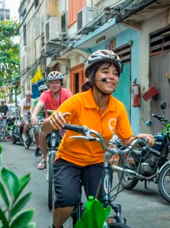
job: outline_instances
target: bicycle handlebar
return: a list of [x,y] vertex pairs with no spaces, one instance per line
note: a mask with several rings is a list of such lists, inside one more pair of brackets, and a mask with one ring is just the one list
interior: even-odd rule
[[[144,144],[144,147],[147,148],[147,143],[146,139],[142,138],[140,139],[136,139],[125,149],[120,149],[115,146],[113,148],[107,147],[105,141],[100,133],[87,127],[87,126],[74,125],[70,124],[65,124],[63,128],[63,129],[68,130],[74,131],[78,133],[81,133],[85,136],[72,136],[69,138],[74,139],[72,138],[83,139],[89,141],[96,141],[100,142],[100,143],[104,150],[105,150],[115,155],[118,154],[124,154],[130,152],[131,149],[138,144]],[[92,134],[96,136],[94,136],[90,135]]]

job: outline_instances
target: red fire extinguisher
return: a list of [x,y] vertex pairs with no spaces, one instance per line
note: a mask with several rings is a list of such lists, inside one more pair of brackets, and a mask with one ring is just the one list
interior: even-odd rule
[[133,100],[132,98],[133,102],[133,107],[140,107],[140,88],[139,84],[135,83],[137,82],[137,79],[135,79],[132,85],[132,96]]

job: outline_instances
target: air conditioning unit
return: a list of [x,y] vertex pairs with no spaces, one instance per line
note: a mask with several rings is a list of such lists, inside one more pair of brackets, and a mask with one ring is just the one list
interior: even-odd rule
[[59,17],[50,17],[46,22],[46,43],[51,42],[49,41],[53,41],[60,40],[61,39],[60,35],[61,31],[61,18]]
[[84,7],[82,10],[77,13],[77,30],[79,30],[89,23],[89,22],[93,20],[95,16],[95,8],[93,7]]

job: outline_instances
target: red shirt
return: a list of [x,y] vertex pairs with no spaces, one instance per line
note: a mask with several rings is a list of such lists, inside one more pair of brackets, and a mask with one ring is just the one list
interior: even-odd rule
[[60,105],[66,100],[70,97],[72,96],[72,94],[70,90],[69,89],[61,88],[61,91],[59,100],[57,100],[53,98],[50,90],[48,90],[42,93],[39,99],[39,102],[42,102],[45,106],[45,112],[47,115],[47,109],[53,110],[57,110]]

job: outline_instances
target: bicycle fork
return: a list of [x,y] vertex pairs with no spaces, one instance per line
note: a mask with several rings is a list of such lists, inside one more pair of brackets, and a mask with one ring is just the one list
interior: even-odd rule
[[[108,219],[108,223],[112,223],[114,218],[118,223],[121,223],[121,205],[119,204],[112,204],[111,201],[111,193],[112,185],[113,175],[113,171],[110,166],[111,165],[107,163],[103,165],[105,166],[104,167],[102,171],[102,178],[100,182],[100,187],[99,185],[100,193],[98,189],[97,196],[101,197],[101,202],[102,202],[104,207],[106,207],[110,205],[112,209],[115,213],[116,214],[111,214]],[[124,219],[124,224],[126,224],[126,219]],[[106,227],[107,227],[107,223],[103,226]]]

